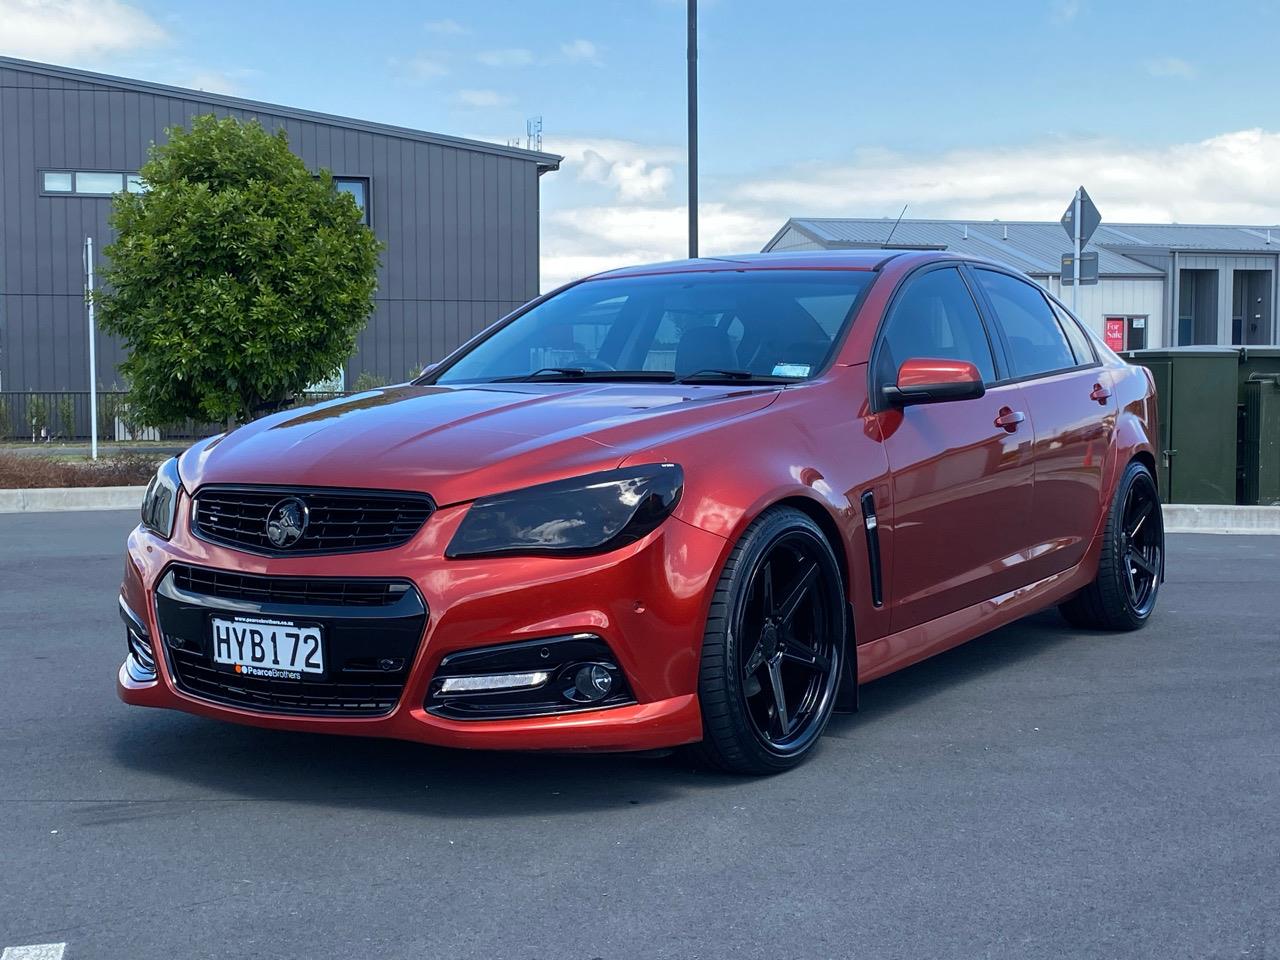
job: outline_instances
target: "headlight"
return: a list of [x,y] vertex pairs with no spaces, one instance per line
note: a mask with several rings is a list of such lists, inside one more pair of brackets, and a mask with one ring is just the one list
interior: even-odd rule
[[161,465],[149,483],[144,496],[141,509],[141,519],[144,526],[167,540],[172,535],[178,495],[181,484],[176,458],[170,458]]
[[678,465],[666,463],[635,466],[542,485],[479,499],[471,506],[446,550],[446,557],[453,558],[500,554],[578,554],[604,552],[636,541],[657,527],[674,510],[683,489],[683,472]]

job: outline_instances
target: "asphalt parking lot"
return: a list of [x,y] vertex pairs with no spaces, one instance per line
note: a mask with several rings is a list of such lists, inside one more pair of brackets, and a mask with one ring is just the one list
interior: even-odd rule
[[221,958],[568,958],[941,957],[1280,958],[1280,537],[1173,536],[1167,586],[1152,624],[1124,637],[1075,633],[1053,612],[1022,622],[864,689],[862,712],[837,719],[814,760],[786,776],[754,781],[698,772],[679,759],[457,753],[398,743],[324,738],[234,727],[175,713],[124,707],[112,689],[124,642],[114,600],[130,513],[0,515],[0,946],[64,942],[66,960]]

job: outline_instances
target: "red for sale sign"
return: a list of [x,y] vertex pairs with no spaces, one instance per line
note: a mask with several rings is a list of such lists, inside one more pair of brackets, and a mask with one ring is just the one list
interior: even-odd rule
[[1119,351],[1124,349],[1125,343],[1125,323],[1123,318],[1114,318],[1108,317],[1105,321],[1104,337],[1106,343],[1112,350]]

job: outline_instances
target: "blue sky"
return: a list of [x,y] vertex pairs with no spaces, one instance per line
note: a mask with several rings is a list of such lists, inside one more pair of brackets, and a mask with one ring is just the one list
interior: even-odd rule
[[[880,3],[815,0],[704,0],[701,19],[703,215],[707,251],[758,248],[788,215],[894,215],[909,202],[909,215],[1002,218],[1056,217],[1077,182],[1085,182],[1108,219],[1280,221],[1280,98],[1276,97],[1274,39],[1280,35],[1280,4],[1258,0],[1230,2],[1071,0]],[[526,117],[543,116],[547,149],[566,154],[566,168],[544,179],[544,279],[549,282],[614,263],[680,254],[684,187],[684,3],[676,0],[425,3],[160,2],[156,0],[0,0],[0,52],[500,142],[523,134]]]

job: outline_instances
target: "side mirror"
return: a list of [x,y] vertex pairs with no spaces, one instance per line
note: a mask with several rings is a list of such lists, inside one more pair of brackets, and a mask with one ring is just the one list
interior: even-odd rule
[[423,366],[418,376],[423,376],[434,370],[439,365],[439,361],[435,361],[427,364]]
[[980,398],[986,393],[981,373],[972,362],[958,360],[923,358],[911,358],[899,367],[897,384],[884,387],[885,398],[892,404],[898,406]]

